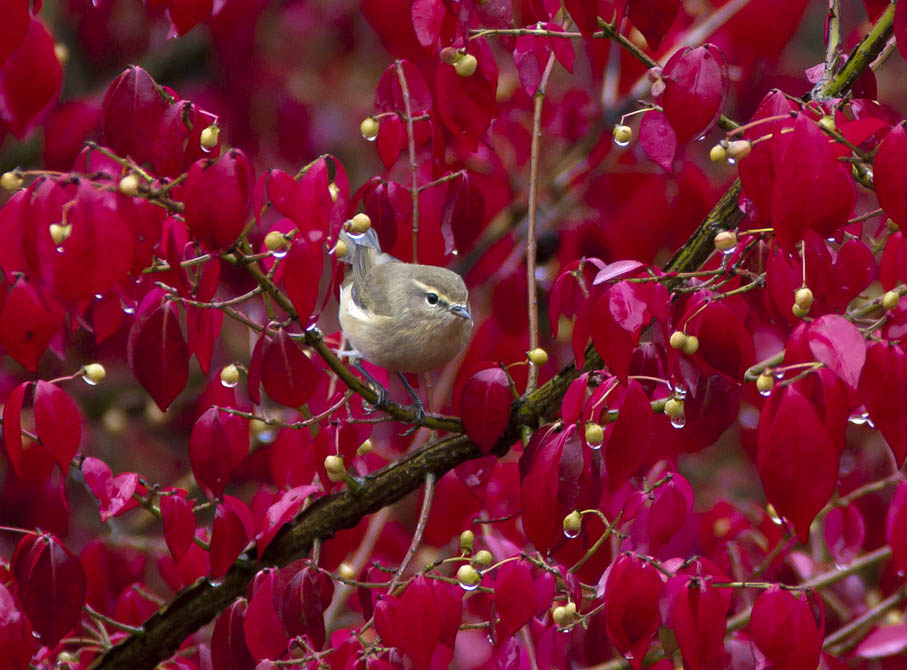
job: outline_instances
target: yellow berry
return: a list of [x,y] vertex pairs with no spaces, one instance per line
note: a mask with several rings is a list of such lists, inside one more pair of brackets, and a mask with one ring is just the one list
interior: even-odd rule
[[340,190],[336,183],[331,182],[328,187],[329,194],[333,203],[337,203],[336,202],[339,196]]
[[462,585],[469,587],[478,585],[481,580],[481,576],[472,565],[465,563],[458,568],[456,575],[457,581]]
[[684,401],[673,397],[667,400],[664,407],[665,414],[671,419],[678,419],[684,416]]
[[354,569],[349,563],[343,562],[338,566],[337,571],[338,576],[342,579],[348,581],[354,580],[356,575]]
[[124,195],[130,197],[135,196],[138,192],[140,184],[138,177],[133,174],[127,174],[119,181],[118,188],[119,192]]
[[54,223],[49,225],[49,230],[53,243],[58,246],[64,242],[71,234],[72,229],[70,224],[58,224]]
[[568,610],[566,606],[557,606],[552,611],[552,618],[555,624],[560,627],[564,627],[569,625],[572,622],[573,616]]
[[900,294],[895,291],[888,291],[882,296],[881,303],[883,307],[887,310],[891,310],[895,309],[898,305],[900,300]]
[[493,561],[493,556],[491,552],[487,550],[481,550],[476,553],[474,557],[474,561],[477,565],[482,566],[486,566],[490,565]]
[[473,55],[468,53],[463,55],[460,59],[458,59],[454,65],[455,70],[460,77],[469,77],[473,75],[477,69],[478,63],[476,57]]
[[527,358],[532,365],[538,367],[546,364],[549,359],[547,352],[541,348],[535,348],[527,353]]
[[334,248],[334,252],[337,258],[340,258],[346,255],[348,251],[346,243],[342,240],[338,240]]
[[24,181],[23,177],[14,171],[4,172],[0,178],[0,185],[5,190],[11,191],[18,190],[22,185]]
[[580,512],[576,510],[574,510],[565,516],[562,523],[564,532],[572,536],[577,535],[581,529],[582,525],[582,518]]
[[365,455],[371,452],[373,448],[373,445],[370,439],[366,439],[357,449],[357,455]]
[[736,140],[728,143],[727,153],[730,158],[736,161],[738,161],[744,158],[750,154],[753,145],[747,140]]
[[796,290],[794,294],[794,301],[795,305],[808,312],[814,301],[814,296],[812,291],[808,288],[804,287]]
[[462,532],[459,539],[459,545],[462,552],[468,554],[472,552],[474,548],[474,541],[475,539],[473,531],[467,529]]
[[234,387],[239,383],[240,373],[236,365],[231,363],[223,368],[220,373],[220,379],[223,384],[228,387]]
[[756,383],[757,389],[760,393],[764,393],[766,394],[772,390],[775,381],[773,376],[763,371],[757,378]]
[[719,143],[713,146],[710,151],[709,156],[710,161],[715,162],[724,162],[727,158],[727,151],[724,145]]
[[694,355],[698,350],[699,346],[699,341],[697,336],[691,335],[687,335],[686,339],[682,348],[682,352],[687,355],[690,356]]
[[371,221],[369,216],[364,213],[359,213],[350,219],[349,226],[350,233],[358,234],[362,234],[368,231],[371,226]]
[[674,331],[671,335],[669,339],[669,343],[672,348],[677,349],[682,349],[685,344],[687,339],[687,335],[681,331]]
[[625,145],[630,142],[633,136],[632,128],[626,125],[621,124],[614,126],[613,132],[613,136],[616,142],[621,145]]
[[794,316],[801,319],[808,316],[810,310],[807,308],[805,309],[795,304],[792,307],[792,312]]
[[344,459],[338,455],[329,455],[324,460],[324,465],[327,475],[331,482],[336,483],[343,480],[346,474],[346,469]]
[[216,124],[212,124],[203,129],[200,135],[200,142],[201,146],[207,149],[212,149],[216,147],[218,143],[219,132],[220,130]]
[[448,65],[453,65],[461,59],[464,54],[456,48],[448,46],[441,49],[439,55],[439,59],[444,63]]
[[714,243],[715,248],[719,251],[726,251],[734,248],[738,245],[738,240],[735,232],[731,231],[722,231],[715,236]]
[[268,233],[265,237],[264,242],[265,247],[270,251],[273,252],[281,251],[287,248],[289,244],[283,233],[273,230]]
[[377,137],[379,130],[379,121],[372,116],[368,116],[360,123],[360,132],[364,139],[371,140]]
[[591,422],[586,425],[585,432],[586,443],[593,445],[598,445],[602,443],[604,439],[604,434],[602,426],[597,423]]
[[91,363],[84,366],[82,370],[84,378],[92,384],[97,384],[104,380],[106,373],[104,366],[98,363]]

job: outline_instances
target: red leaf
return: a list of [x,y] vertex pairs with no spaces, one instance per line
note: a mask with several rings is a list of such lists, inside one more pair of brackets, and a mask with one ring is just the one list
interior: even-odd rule
[[663,77],[666,85],[662,103],[665,115],[676,133],[678,142],[685,143],[703,135],[715,125],[724,107],[729,87],[726,59],[720,49],[712,44],[705,44],[694,49],[685,48],[674,54],[664,67]]
[[[873,164],[873,183],[879,203],[889,217],[901,226],[907,226],[907,136],[903,124],[898,124],[891,129],[878,148]],[[902,8],[897,8],[896,12],[906,14]],[[905,31],[905,41],[907,41],[907,31]]]
[[426,670],[433,653],[440,642],[441,635],[440,622],[437,613],[437,607],[432,588],[425,577],[420,575],[408,587],[399,602],[396,615],[404,621],[421,622],[416,626],[405,626],[406,634],[397,636],[395,643],[400,650],[411,659],[416,670]]
[[646,303],[640,297],[633,285],[627,282],[618,282],[603,293],[591,310],[590,316],[593,320],[590,325],[592,340],[597,350],[613,374],[621,379],[625,379],[629,370],[633,350],[637,346],[642,329],[650,318]]
[[211,639],[211,659],[213,663],[213,667],[219,670],[254,670],[255,662],[246,645],[243,623],[247,609],[247,602],[244,598],[233,602],[218,618],[215,624]]
[[875,342],[868,347],[866,359],[858,390],[860,398],[865,405],[870,419],[880,431],[892,451],[899,468],[907,458],[907,413],[903,412],[902,399],[907,397],[907,355],[900,346],[883,342]]
[[0,331],[0,346],[19,363],[34,373],[42,356],[47,351],[49,342],[62,326],[63,318],[63,311],[58,305],[52,302],[30,282],[20,278],[12,287],[0,311],[0,323],[4,324]]
[[895,12],[893,20],[893,30],[897,43],[897,47],[903,57],[907,59],[907,7],[901,6],[895,6]]
[[[437,92],[437,107],[441,121],[454,137],[460,138],[467,149],[475,150],[479,139],[489,127],[495,107],[495,94],[497,87],[497,72],[490,54],[486,56],[480,47],[479,52],[471,52],[479,61],[479,67],[471,77],[462,77],[457,74],[453,66],[442,63],[438,65],[435,74],[435,88]],[[476,48],[481,40],[470,42],[471,48]]]
[[776,584],[761,594],[753,605],[750,629],[753,640],[760,650],[777,670],[801,670],[808,667],[813,668],[818,664],[821,644],[821,635],[817,627],[810,607],[805,597],[799,598],[782,589]]
[[668,542],[681,529],[692,509],[694,496],[692,488],[687,480],[677,473],[673,473],[672,479],[654,492],[655,498],[650,509],[647,522],[647,533],[653,550],[657,549]]
[[163,532],[166,543],[174,561],[179,561],[186,552],[191,544],[195,535],[196,525],[196,519],[192,509],[192,503],[186,499],[184,495],[176,494],[161,496],[160,507],[163,525]]
[[165,411],[187,383],[189,371],[189,351],[179,326],[176,308],[172,302],[165,300],[155,306],[151,303],[136,319],[130,331],[127,344],[127,354],[129,365],[137,379],[150,395],[161,410]]
[[521,477],[520,492],[520,502],[524,531],[527,537],[540,552],[548,551],[558,543],[562,536],[562,522],[564,514],[559,513],[558,505],[551,503],[557,499],[559,480],[559,470],[564,441],[555,437],[546,439],[542,431],[537,431],[529,445],[538,444],[537,450],[525,475]]
[[673,165],[677,147],[677,135],[664,114],[657,110],[649,110],[643,116],[639,130],[639,141],[647,157],[669,174],[673,174],[674,170]]
[[254,176],[250,162],[241,151],[233,149],[210,164],[203,159],[193,163],[189,170],[184,186],[184,217],[191,234],[211,251],[219,251],[232,245],[242,232],[245,226],[250,207]]
[[247,441],[244,448],[239,442],[239,436],[235,430],[230,430],[229,419],[238,419],[211,407],[197,420],[190,435],[189,454],[193,474],[203,492],[210,498],[219,499],[229,479],[233,468],[241,459],[240,454],[244,454],[248,447]]
[[[39,19],[31,18],[22,40],[0,66],[0,120],[7,124],[17,138],[22,139],[40,122],[56,101],[60,93],[62,82],[62,71],[54,49],[54,40]],[[13,21],[17,12],[13,10]],[[4,15],[4,25],[8,18]],[[0,49],[7,48],[4,43]]]
[[282,264],[284,286],[300,320],[303,324],[307,324],[317,305],[319,294],[319,284],[324,268],[324,251],[322,243],[307,242],[296,237],[293,241]]
[[682,581],[672,605],[672,621],[675,634],[685,662],[685,666],[691,670],[706,670],[723,666],[725,653],[723,641],[726,629],[727,612],[730,605],[731,595],[727,590],[712,587],[706,578],[691,579],[685,576],[676,578]]
[[169,6],[167,12],[175,30],[178,35],[184,35],[200,22],[210,18],[213,7],[213,0],[170,0]]
[[268,545],[283,525],[292,519],[303,505],[305,499],[318,491],[315,486],[307,485],[294,488],[283,493],[279,499],[268,508],[265,517],[264,524],[256,535],[256,546],[259,557],[263,556]]
[[133,66],[125,70],[109,87],[103,100],[103,131],[106,144],[119,155],[132,157],[139,164],[152,160],[152,153],[155,137],[163,115],[169,104],[162,91],[146,71],[139,67]]
[[403,123],[399,116],[395,114],[380,119],[379,130],[376,141],[376,145],[380,158],[386,169],[390,170],[397,160],[401,151],[407,142],[406,133]]
[[813,322],[809,327],[807,337],[810,350],[817,360],[823,363],[836,374],[852,389],[856,389],[859,383],[861,372],[866,359],[866,340],[854,324],[840,315],[825,315]]
[[85,600],[86,582],[84,571],[79,561],[55,536],[48,534],[27,534],[20,540],[9,564],[17,584],[17,595],[24,611],[43,645],[52,648],[78,623]]
[[[572,40],[567,38],[549,37],[549,42],[557,60],[569,73],[573,72],[575,56]],[[549,22],[544,24],[544,29],[557,34],[565,31],[559,24]]]
[[32,635],[32,628],[28,620],[19,609],[12,595],[5,585],[0,582],[0,647],[4,653],[5,668],[12,670],[24,670],[28,668],[29,662],[39,646],[39,641]]
[[745,372],[755,361],[755,348],[752,334],[745,324],[745,304],[741,302],[724,301],[710,302],[698,314],[692,316],[702,305],[702,300],[691,300],[687,311],[691,318],[684,317],[687,332],[698,337],[700,344],[696,357],[712,370],[732,380],[742,381]]
[[494,599],[495,609],[508,635],[513,635],[532,619],[535,607],[534,600],[526,596],[534,592],[534,587],[529,565],[523,560],[507,562],[498,569],[494,587]]
[[598,0],[565,0],[564,4],[571,17],[586,40],[592,40],[592,34],[598,29],[597,21],[599,4]]
[[5,17],[0,29],[0,66],[15,51],[24,38],[29,25],[30,14],[28,0],[0,0],[0,16]]
[[646,38],[650,51],[656,51],[662,39],[673,23],[675,19],[680,6],[680,0],[627,0],[627,16],[632,23]]
[[251,511],[242,501],[229,495],[225,495],[222,504],[217,505],[214,520],[212,524],[212,533],[209,549],[211,560],[211,577],[217,577],[226,574],[233,563],[246,547],[255,530],[255,522]]
[[517,69],[521,85],[528,96],[533,96],[536,92],[549,56],[551,52],[551,45],[548,38],[531,35],[525,35],[517,38],[513,52],[514,62]]
[[507,376],[501,368],[488,368],[473,375],[462,388],[460,402],[461,414],[465,430],[468,436],[479,448],[483,453],[488,454],[501,436],[509,421],[510,407],[513,401]]
[[262,359],[261,380],[265,390],[273,400],[290,407],[297,407],[303,405],[316,389],[321,373],[295,343],[288,338],[285,330],[281,329],[276,337],[265,347]]
[[36,431],[42,444],[51,454],[60,467],[64,475],[68,472],[70,463],[78,448],[81,436],[81,421],[77,407],[67,394],[54,384],[39,380],[36,384],[34,406]]
[[800,540],[806,541],[812,521],[834,492],[838,474],[839,455],[832,439],[810,402],[794,386],[776,387],[763,408],[759,423],[757,464],[767,499],[780,515],[790,519]]
[[793,132],[785,136],[788,140],[778,158],[772,193],[771,211],[775,221],[775,233],[780,245],[790,252],[810,229],[823,237],[830,237],[838,234],[845,224],[853,208],[856,196],[849,169],[837,160],[837,154],[829,139],[807,115],[799,114],[795,122]]
[[623,554],[610,567],[604,587],[606,626],[608,637],[612,643],[636,670],[642,667],[643,658],[660,621],[658,605],[664,584],[656,569],[632,555]]
[[132,265],[133,251],[133,236],[128,224],[118,214],[114,195],[96,188],[87,182],[81,182],[75,199],[67,204],[67,220],[72,226],[72,233],[59,247],[53,258],[53,284],[56,295],[62,301],[74,301],[105,293],[126,279]]
[[610,432],[604,442],[606,466],[610,488],[614,491],[624,484],[645,462],[648,456],[652,410],[648,397],[637,380],[629,380],[622,404],[619,408],[618,420],[609,427]]
[[21,429],[21,412],[25,393],[31,382],[23,382],[14,388],[8,396],[3,408],[3,430],[4,444],[7,455],[17,476],[22,478],[24,474],[23,469],[23,449]]
[[208,375],[212,353],[223,323],[224,315],[222,310],[201,308],[186,304],[186,319],[188,342],[188,346],[197,359],[203,374]]
[[846,564],[853,560],[860,551],[866,536],[866,526],[859,508],[853,504],[842,507],[835,507],[826,516],[824,521],[823,534],[826,547],[836,563],[842,565]]
[[412,25],[420,44],[424,47],[433,47],[440,37],[442,22],[447,11],[443,0],[415,0],[412,4]]
[[886,514],[886,540],[892,548],[892,553],[895,570],[901,573],[907,571],[907,481],[901,481]]
[[284,428],[279,433],[268,449],[269,467],[272,482],[280,489],[312,484],[315,474],[315,467],[313,451],[313,438],[309,431]]
[[330,605],[334,591],[333,581],[322,572],[309,568],[306,560],[300,560],[281,570],[273,587],[275,607],[288,636],[307,635],[315,650],[323,649],[326,635],[325,631],[324,612]]

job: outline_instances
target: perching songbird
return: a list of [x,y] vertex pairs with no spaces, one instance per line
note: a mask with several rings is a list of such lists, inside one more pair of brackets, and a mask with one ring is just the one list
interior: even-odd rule
[[[399,375],[413,398],[420,417],[424,414],[421,401],[401,373],[424,373],[442,366],[456,357],[468,342],[473,326],[468,300],[468,291],[462,278],[453,271],[440,267],[403,262],[381,251],[377,235],[371,227],[363,233],[340,232],[340,239],[346,246],[346,252],[340,259],[350,265],[342,284],[339,303],[339,319],[342,330],[354,351],[345,353],[355,359],[364,359]],[[356,366],[377,389],[379,407],[387,402],[387,391],[360,367]]]

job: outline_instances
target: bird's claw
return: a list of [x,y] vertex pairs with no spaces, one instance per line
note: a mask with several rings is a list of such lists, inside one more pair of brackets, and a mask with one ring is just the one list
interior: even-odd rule
[[373,405],[365,406],[364,410],[367,415],[370,415],[379,410],[385,410],[389,405],[388,391],[379,385],[378,387],[373,386],[376,393],[376,399]]
[[426,415],[423,404],[420,399],[416,398],[412,408],[415,409],[416,415],[415,419],[412,423],[400,436],[404,437],[412,434],[419,428],[423,426]]

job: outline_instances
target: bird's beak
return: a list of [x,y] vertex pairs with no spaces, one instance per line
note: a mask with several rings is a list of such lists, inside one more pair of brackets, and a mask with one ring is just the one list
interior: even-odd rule
[[471,315],[468,307],[460,304],[452,304],[449,308],[450,312],[465,319],[469,320],[471,319]]

